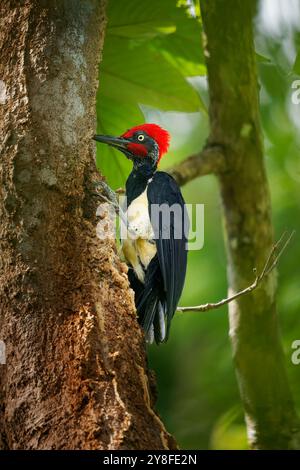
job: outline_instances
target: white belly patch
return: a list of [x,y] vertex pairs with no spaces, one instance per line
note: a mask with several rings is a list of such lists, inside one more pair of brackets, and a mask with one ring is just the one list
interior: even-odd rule
[[126,213],[127,217],[128,230],[125,230],[125,237],[122,238],[122,250],[127,262],[129,262],[133,268],[138,278],[142,282],[144,282],[144,271],[148,266],[150,262],[155,255],[157,250],[152,226],[150,220],[148,209],[147,192],[147,186],[145,191],[133,201],[129,206]]
[[134,239],[134,234],[136,234],[136,238],[153,239],[154,234],[150,220],[148,209],[147,192],[147,187],[144,192],[133,201],[132,201],[127,210],[127,215],[128,225],[130,233],[130,237]]

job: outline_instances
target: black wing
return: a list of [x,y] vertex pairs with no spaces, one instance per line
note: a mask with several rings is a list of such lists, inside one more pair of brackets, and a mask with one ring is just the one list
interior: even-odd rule
[[148,186],[147,192],[149,203],[149,213],[155,236],[157,249],[157,257],[163,281],[163,287],[165,292],[166,306],[165,310],[167,326],[167,330],[166,339],[167,339],[170,327],[171,320],[175,312],[181,295],[185,280],[187,261],[187,239],[189,223],[188,217],[183,198],[179,188],[176,182],[171,176],[164,172],[156,172]]

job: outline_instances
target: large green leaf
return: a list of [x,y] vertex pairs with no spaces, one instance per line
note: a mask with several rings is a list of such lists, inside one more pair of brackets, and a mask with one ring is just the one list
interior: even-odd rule
[[[114,0],[109,3],[108,15],[109,21],[107,32],[108,37],[114,36],[149,42],[145,44],[145,47],[154,47],[161,52],[164,56],[171,64],[179,69],[181,74],[185,76],[197,75],[201,75],[205,74],[204,58],[202,49],[201,34],[202,31],[200,21],[189,14],[189,9],[185,6],[177,7],[175,0],[152,0],[151,2],[147,0],[131,0],[130,2],[122,3],[122,15],[120,15],[120,1]],[[148,39],[154,39],[150,44]]]
[[202,28],[199,20],[187,16],[186,11],[181,7],[181,16],[179,20],[176,24],[176,31],[167,36],[160,35],[153,41],[153,45],[169,60],[172,65],[176,67],[186,76],[204,75],[206,74],[206,70],[201,38],[202,32]]
[[124,40],[114,37],[109,40],[105,48],[103,60],[101,67],[100,85],[102,90],[100,97],[104,95],[112,98],[121,104],[121,102],[128,102],[145,104],[165,110],[174,110],[191,112],[199,110],[201,106],[201,102],[198,95],[179,71],[157,52],[148,48],[143,45],[130,48],[124,46]]
[[[118,0],[110,0],[108,11],[108,22],[103,53],[103,58],[100,69],[100,88],[97,99],[98,133],[119,135],[131,126],[145,122],[139,106],[146,105],[165,111],[196,112],[205,108],[198,93],[187,80],[187,76],[198,75],[204,73],[203,58],[201,47],[201,25],[197,19],[189,17],[188,10],[184,7],[177,7],[176,0],[132,0],[125,2]],[[122,154],[98,143],[97,150],[97,163],[110,184],[115,188],[123,185],[132,165]]]
[[186,13],[183,8],[177,8],[176,4],[176,0],[131,0],[127,2],[123,0],[110,0],[108,6],[108,23],[107,34],[130,38],[139,38],[143,37],[148,39],[159,34],[168,34],[174,31],[178,22]]
[[173,22],[168,21],[162,22],[158,25],[156,20],[154,21],[146,21],[140,24],[132,25],[115,26],[108,28],[108,34],[118,37],[132,38],[133,39],[138,38],[151,39],[157,36],[157,35],[173,33],[177,29]]
[[[96,131],[100,134],[121,135],[128,128],[144,122],[144,118],[138,106],[133,106],[132,104],[120,103],[111,98],[103,96],[97,100],[98,127]],[[132,164],[120,151],[115,150],[104,144],[97,144],[97,165],[105,176],[108,183],[115,189],[123,187],[128,175],[131,170]]]

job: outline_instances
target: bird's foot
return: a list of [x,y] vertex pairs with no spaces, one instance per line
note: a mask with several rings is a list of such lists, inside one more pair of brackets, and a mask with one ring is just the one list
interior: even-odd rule
[[108,184],[104,181],[103,180],[95,182],[93,184],[95,188],[95,192],[94,194],[96,195],[104,201],[110,204],[114,207],[117,212],[119,211],[119,205],[118,198],[116,192],[112,190]]
[[116,194],[105,181],[101,180],[99,180],[101,181],[93,182],[93,184],[98,195],[101,197],[105,196],[110,202],[114,204],[117,203],[117,198]]
[[120,206],[118,199],[117,194],[123,194],[126,192],[121,188],[115,191],[112,190],[108,184],[103,181],[98,182],[94,182],[95,189],[100,192],[95,192],[96,195],[104,201],[112,205],[114,209],[119,216],[121,220],[125,227],[130,231],[128,225],[127,218],[123,210]]

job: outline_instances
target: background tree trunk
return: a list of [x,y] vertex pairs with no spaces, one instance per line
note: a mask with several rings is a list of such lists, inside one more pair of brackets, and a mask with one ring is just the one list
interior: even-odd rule
[[[254,278],[253,268],[261,269],[265,262],[273,241],[271,220],[270,199],[264,165],[258,102],[258,87],[253,39],[252,22],[256,2],[252,0],[201,0],[201,10],[205,35],[204,40],[209,82],[211,131],[209,145],[222,147],[226,158],[226,172],[220,173],[219,179],[221,188],[228,257],[228,275],[231,293],[236,292],[251,284]],[[272,272],[267,281],[251,294],[240,298],[229,306],[230,333],[237,376],[245,412],[249,441],[254,448],[300,448],[299,427],[286,375],[283,352],[279,336],[275,301],[276,289],[276,273]]]
[[99,57],[104,37],[105,21],[105,1],[95,0],[20,0],[2,0],[0,6],[0,76],[7,95],[0,107],[1,144],[0,189],[1,250],[0,267],[0,339],[6,343],[6,365],[0,366],[0,448],[19,449],[112,449],[169,448],[175,445],[152,408],[147,377],[143,336],[136,322],[133,299],[125,273],[127,268],[119,262],[114,241],[100,241],[96,236],[96,205],[89,195],[92,180],[97,178],[94,164],[95,146],[90,139],[96,128],[95,107]]

